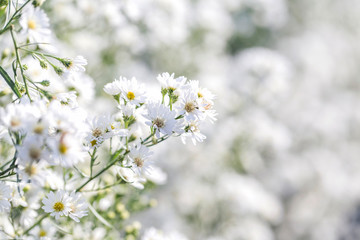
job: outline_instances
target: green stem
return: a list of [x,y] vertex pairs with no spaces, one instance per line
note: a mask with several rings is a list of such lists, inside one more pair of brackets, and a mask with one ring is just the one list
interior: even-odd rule
[[172,97],[173,96],[169,95],[169,103],[170,109],[172,112]]
[[123,180],[121,179],[112,184],[104,186],[105,187],[89,190],[85,190],[82,192],[91,192],[104,190],[112,187],[122,182]]
[[42,222],[49,214],[50,213],[48,213],[44,215],[30,227],[22,234],[25,235],[30,232],[33,228]]
[[26,77],[25,77],[23,69],[19,55],[17,44],[14,36],[13,29],[14,28],[12,24],[10,30],[10,31],[12,38],[15,49],[16,58],[17,62],[19,65],[22,77],[24,82],[26,93],[27,94],[30,101],[32,101],[28,88],[27,83]]
[[92,177],[94,163],[96,159],[95,155],[96,155],[97,148],[95,147],[92,154],[90,154],[91,159],[90,164],[90,177]]
[[0,34],[1,34],[6,31],[10,29],[11,29],[10,25],[13,20],[17,15],[31,0],[26,1],[18,10],[15,11],[15,12],[4,27],[0,32]]
[[[95,175],[91,177],[84,183],[79,187],[76,190],[76,192],[78,192],[90,182],[99,176],[111,167],[117,162],[119,161],[118,157],[121,152],[122,151],[118,151],[112,158],[112,160],[108,165]],[[130,152],[128,151],[126,151],[122,157],[123,158]]]

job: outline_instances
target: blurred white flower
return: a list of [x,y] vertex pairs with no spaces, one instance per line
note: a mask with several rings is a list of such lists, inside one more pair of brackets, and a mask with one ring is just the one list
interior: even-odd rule
[[42,9],[38,8],[30,7],[28,7],[26,11],[23,12],[19,21],[20,25],[22,28],[22,33],[27,35],[28,36],[30,41],[32,42],[39,43],[49,42],[51,32],[49,24],[49,20],[47,16]]
[[70,206],[69,217],[73,219],[76,222],[80,222],[79,218],[81,218],[85,216],[87,216],[87,211],[88,205],[85,199],[82,195],[81,193],[73,191],[74,192],[71,192],[69,196],[70,200]]
[[0,212],[5,212],[10,210],[11,204],[10,206],[11,195],[12,191],[10,187],[5,184],[4,182],[0,181]]
[[147,104],[147,112],[148,113],[143,116],[149,121],[145,122],[148,126],[149,126],[153,127],[155,132],[156,137],[160,138],[160,134],[167,135],[171,135],[174,130],[175,132],[176,124],[175,115],[176,115],[175,111],[172,111],[167,107],[160,103],[149,103],[151,104]]

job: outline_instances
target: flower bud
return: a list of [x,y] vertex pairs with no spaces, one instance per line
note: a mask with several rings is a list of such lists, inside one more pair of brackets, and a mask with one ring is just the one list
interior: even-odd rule
[[48,80],[44,80],[40,82],[41,85],[47,87],[50,85],[50,81]]
[[34,7],[39,7],[46,1],[44,0],[33,0],[32,4],[33,4]]

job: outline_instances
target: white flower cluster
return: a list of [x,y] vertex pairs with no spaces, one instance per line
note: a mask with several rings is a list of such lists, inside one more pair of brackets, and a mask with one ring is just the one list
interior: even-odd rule
[[[105,85],[104,91],[116,100],[117,106],[111,113],[104,111],[100,112],[93,108],[94,83],[90,77],[85,74],[85,67],[89,62],[82,56],[71,58],[57,56],[58,50],[51,44],[58,41],[51,31],[49,18],[40,7],[45,2],[40,0],[13,1],[8,2],[4,27],[0,31],[0,39],[14,54],[3,54],[7,51],[1,52],[0,65],[1,82],[0,91],[0,124],[0,238],[23,238],[28,239],[65,238],[79,231],[77,225],[94,231],[88,235],[106,236],[101,230],[97,232],[96,227],[100,222],[110,228],[129,217],[130,213],[157,205],[155,200],[144,200],[131,186],[140,189],[152,184],[163,184],[166,180],[166,174],[151,161],[154,154],[149,148],[166,140],[171,136],[180,137],[184,144],[188,138],[195,144],[207,138],[201,132],[205,122],[214,123],[217,113],[213,108],[215,96],[208,90],[199,86],[199,82],[182,77],[175,78],[174,74],[164,73],[157,78],[161,86],[154,93],[134,78],[128,79],[123,77]],[[124,235],[122,226],[114,239]],[[138,228],[134,228],[134,237],[138,232]],[[54,221],[61,227],[55,228]],[[80,224],[67,224],[74,221]]]

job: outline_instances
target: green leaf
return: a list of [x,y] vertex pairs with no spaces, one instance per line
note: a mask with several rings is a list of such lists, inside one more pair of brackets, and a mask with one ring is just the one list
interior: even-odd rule
[[12,90],[16,95],[19,98],[23,97],[22,96],[19,91],[15,84],[11,79],[5,70],[0,66],[0,73],[6,82]]

